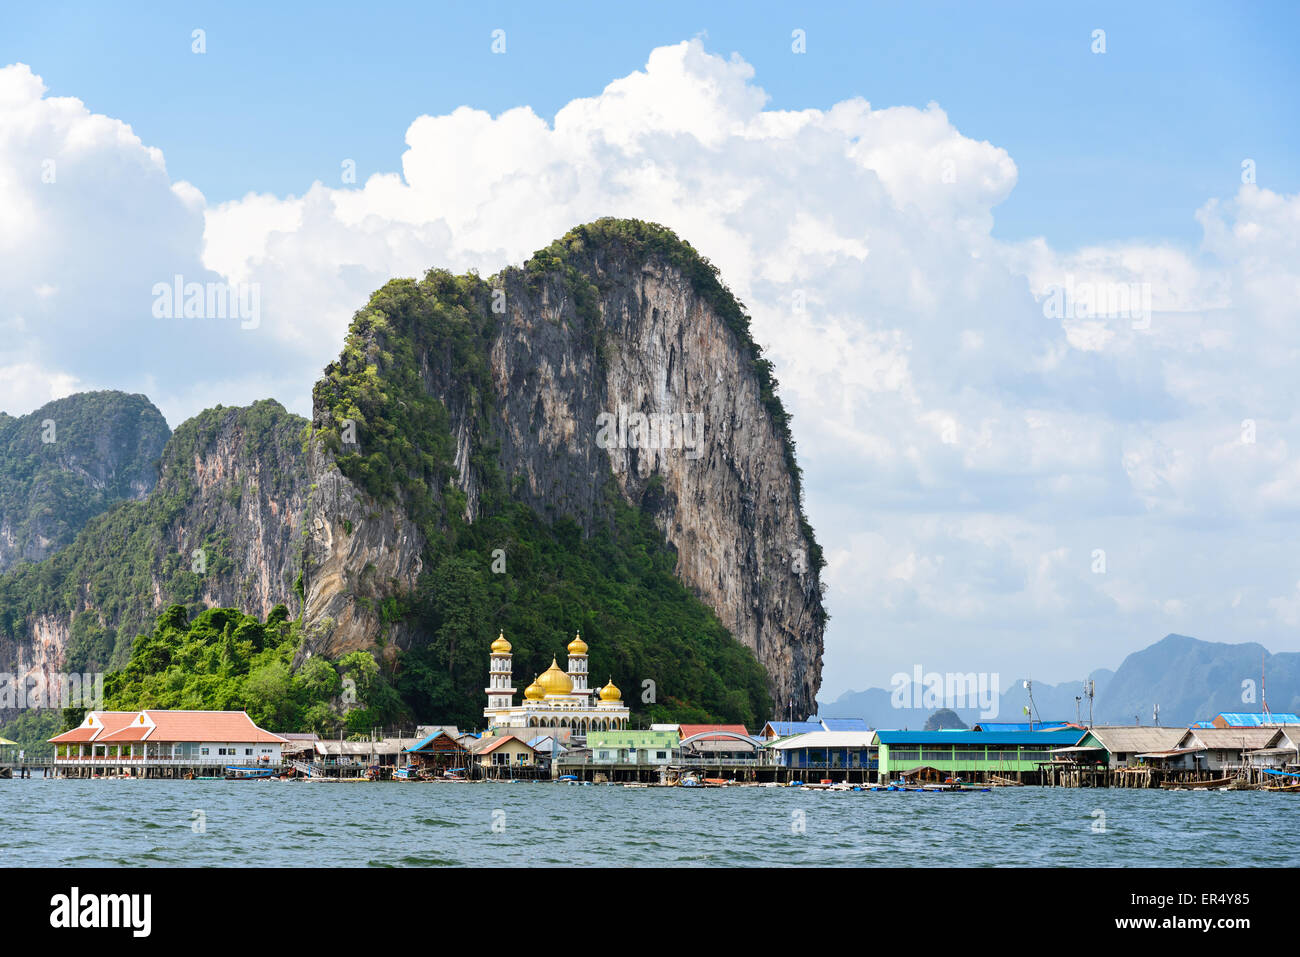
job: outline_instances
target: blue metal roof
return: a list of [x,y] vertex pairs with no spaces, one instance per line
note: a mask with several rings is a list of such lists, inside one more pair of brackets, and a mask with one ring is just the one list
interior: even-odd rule
[[1193,728],[1213,728],[1214,726],[1212,721],[1197,721],[1190,726]]
[[444,729],[439,729],[413,745],[405,749],[406,752],[412,752],[417,751],[427,745],[440,735],[445,734],[454,741],[456,738]]
[[867,731],[872,730],[863,718],[826,718],[820,719],[820,728],[829,731]]
[[958,744],[975,745],[1040,745],[1055,747],[1072,745],[1080,739],[1084,732],[1075,727],[1055,730],[1035,731],[1013,731],[997,732],[966,730],[920,731],[878,730],[876,734],[879,743],[891,746],[916,744],[921,745],[929,744],[948,745]]
[[1300,724],[1300,716],[1290,713],[1270,713],[1266,714],[1244,713],[1230,713],[1226,712],[1218,714],[1215,718],[1222,718],[1226,724],[1232,727],[1252,727],[1269,726],[1283,724]]
[[771,727],[777,736],[781,737],[823,730],[821,723],[810,721],[770,721],[766,724]]
[[1036,721],[1034,722],[981,722],[975,725],[973,730],[980,730],[986,732],[991,732],[1053,730],[1068,726],[1070,723],[1066,721]]

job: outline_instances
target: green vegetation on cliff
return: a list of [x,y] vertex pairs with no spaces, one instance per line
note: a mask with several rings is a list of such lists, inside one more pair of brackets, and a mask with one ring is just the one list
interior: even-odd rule
[[7,531],[0,539],[0,569],[25,559],[40,559],[69,544],[88,520],[121,500],[141,497],[156,484],[158,459],[171,432],[161,414],[145,396],[109,391],[80,393],[48,403],[31,414],[17,418],[0,414],[0,523]]
[[[674,577],[676,558],[649,516],[625,504],[610,484],[605,496],[610,520],[585,538],[576,522],[563,517],[550,524],[510,496],[491,430],[488,350],[497,332],[490,284],[478,277],[431,270],[423,279],[388,282],[356,315],[341,355],[315,387],[316,435],[334,453],[342,473],[381,502],[401,503],[426,536],[425,570],[415,593],[386,614],[412,622],[417,641],[396,662],[394,682],[420,721],[479,724],[489,642],[502,627],[515,645],[516,681],[526,684],[580,627],[592,648],[592,681],[618,675],[628,705],[645,720],[726,720],[754,724],[767,718],[770,703],[764,671],[751,652],[732,638],[713,613]],[[533,281],[559,276],[572,294],[581,319],[591,323],[595,292],[569,258],[577,259],[585,242],[614,238],[642,256],[648,249],[682,270],[747,345],[779,435],[789,435],[770,372],[748,335],[748,319],[718,282],[714,268],[660,226],[611,220],[578,229],[530,260],[523,270]],[[447,408],[427,390],[425,374],[428,367],[452,369],[462,389],[457,397],[475,428],[472,465],[481,482],[477,515],[465,522],[465,495],[452,483],[454,447]],[[345,420],[355,423],[357,445],[345,442]],[[501,549],[505,571],[492,569],[495,549]]]
[[[313,730],[328,735],[346,729],[359,732],[394,723],[406,716],[397,695],[382,676],[372,654],[359,650],[334,663],[310,657],[295,671],[291,667],[300,639],[298,623],[291,621],[283,604],[275,607],[264,622],[229,607],[204,610],[190,622],[185,606],[173,605],[159,617],[151,633],[136,637],[127,666],[105,677],[105,707],[109,710],[167,709],[246,710],[255,722],[271,731]],[[81,717],[73,714],[68,723],[75,724]]]
[[[133,637],[156,618],[155,584],[161,604],[181,603],[196,612],[204,607],[201,597],[221,582],[229,583],[235,573],[231,556],[232,529],[223,526],[219,509],[200,510],[195,460],[213,452],[220,435],[240,436],[242,447],[231,451],[270,467],[289,450],[296,454],[306,421],[285,411],[276,401],[264,400],[246,408],[212,408],[181,424],[164,449],[159,483],[145,501],[123,502],[90,520],[72,543],[43,562],[18,565],[0,577],[0,639],[20,640],[37,617],[71,618],[70,638],[65,651],[64,670],[77,672],[102,669],[125,663]],[[281,499],[300,477],[264,467],[266,480],[277,486],[264,491]],[[241,478],[233,473],[227,476],[218,495],[242,494]],[[205,566],[202,574],[194,572],[193,550],[202,548]],[[179,526],[185,526],[185,553],[175,544]]]
[[[489,353],[503,319],[492,310],[495,283],[508,280],[572,303],[586,344],[602,355],[598,256],[654,257],[682,272],[698,296],[720,315],[747,352],[763,403],[784,449],[802,517],[793,441],[769,363],[750,336],[748,317],[704,258],[665,228],[635,221],[604,220],[578,228],[494,281],[432,269],[422,280],[389,281],[355,316],[341,354],[315,386],[312,428],[270,400],[245,409],[212,409],[181,425],[166,448],[159,485],[145,502],[126,503],[90,521],[74,543],[49,560],[0,576],[0,645],[22,639],[41,615],[72,618],[64,667],[73,672],[117,666],[108,683],[109,707],[242,708],[272,729],[360,730],[410,721],[481,725],[488,647],[500,628],[514,644],[516,684],[521,690],[580,629],[590,646],[592,685],[614,678],[638,720],[723,721],[759,725],[771,711],[767,678],[759,662],[675,576],[676,557],[649,513],[628,505],[607,476],[600,519],[586,531],[573,519],[543,517],[510,493],[523,476],[502,474]],[[414,591],[371,609],[405,638],[399,651],[381,634],[375,656],[360,651],[333,663],[302,655],[303,629],[279,608],[265,623],[227,607],[203,611],[204,598],[240,593],[233,578],[258,571],[238,568],[236,548],[246,534],[229,510],[248,489],[235,466],[259,465],[264,493],[281,503],[306,484],[303,432],[332,452],[341,472],[378,502],[405,511],[426,537],[422,574]],[[476,499],[472,522],[457,477],[451,410],[432,391],[432,382],[455,383],[446,401],[467,429]],[[222,436],[238,436],[224,469],[197,469]],[[339,681],[355,681],[359,701],[350,711],[339,705]],[[301,599],[312,580],[310,566],[283,590]],[[205,573],[192,571],[188,551],[202,546],[208,558]],[[821,552],[804,521],[811,565],[822,567]],[[159,606],[176,604],[153,622]]]

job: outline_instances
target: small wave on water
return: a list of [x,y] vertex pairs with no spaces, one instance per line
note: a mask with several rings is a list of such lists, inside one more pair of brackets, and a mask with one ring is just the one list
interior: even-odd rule
[[279,789],[275,801],[263,790],[214,782],[136,782],[128,789],[95,780],[8,781],[0,790],[1,847],[16,866],[323,866],[425,867],[501,865],[572,867],[617,861],[623,866],[1016,866],[1273,865],[1287,862],[1287,849],[1269,840],[1283,803],[1264,793],[1197,795],[1201,801],[1135,789],[1087,790],[1025,788],[958,798],[814,792],[785,789],[727,789],[700,794],[612,788],[560,788],[485,784],[470,788],[329,784]]
[[397,863],[404,866],[426,867],[435,866],[458,866],[461,862],[451,859],[447,859],[432,857],[423,857],[408,855],[399,859]]

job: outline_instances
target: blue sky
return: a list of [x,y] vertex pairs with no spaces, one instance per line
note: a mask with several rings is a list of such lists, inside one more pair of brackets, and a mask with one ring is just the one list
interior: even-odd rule
[[[1063,247],[1119,238],[1200,238],[1190,213],[1207,197],[1235,191],[1243,157],[1256,159],[1260,183],[1289,194],[1300,181],[1298,162],[1300,59],[1294,55],[1300,5],[1285,2],[1251,4],[1169,3],[820,4],[810,11],[796,4],[663,2],[650,5],[602,3],[513,4],[463,3],[265,5],[256,3],[128,4],[110,13],[97,3],[9,5],[0,61],[29,63],[56,95],[78,96],[94,111],[128,119],[142,140],[164,150],[171,176],[192,181],[214,202],[255,192],[300,193],[315,179],[336,181],[341,157],[356,159],[360,176],[392,169],[406,125],[420,113],[441,114],[467,103],[494,113],[526,103],[548,120],[566,102],[642,65],[648,49],[700,35],[715,53],[739,52],[753,65],[774,109],[820,108],[855,95],[881,106],[941,104],[957,128],[1009,150],[1022,171],[1015,193],[997,209],[995,235],[1012,240],[1038,234]],[[190,52],[190,32],[205,28],[209,52],[199,59]],[[808,54],[792,56],[790,34],[797,27],[807,32]],[[490,55],[490,33],[506,30],[507,56]],[[1106,54],[1091,53],[1091,33],[1106,30]]]
[[[18,415],[74,390],[111,387],[149,394],[174,426],[203,408],[271,397],[309,415],[311,385],[338,350],[352,313],[385,281],[439,266],[488,274],[601,214],[664,222],[711,258],[748,309],[792,411],[810,518],[830,563],[824,696],[875,685],[914,668],[1072,681],[1172,632],[1300,652],[1300,385],[1300,159],[1295,5],[1182,3],[857,5],[687,4],[416,5],[256,4],[11,6],[0,44],[0,405]],[[152,313],[154,285],[177,276],[259,291],[258,322],[182,321]],[[1086,302],[1122,292],[1141,308],[1091,311]],[[807,53],[792,53],[792,30],[806,31]],[[505,30],[506,55],[490,52],[495,29]],[[206,53],[190,51],[194,29],[205,30]],[[356,182],[341,179],[342,161],[356,161]],[[1050,305],[1068,287],[1069,315]]]

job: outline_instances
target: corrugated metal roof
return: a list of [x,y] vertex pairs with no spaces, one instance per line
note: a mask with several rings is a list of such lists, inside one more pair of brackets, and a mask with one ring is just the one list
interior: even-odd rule
[[1036,730],[1052,730],[1072,726],[1069,721],[1036,721],[1034,722],[981,722],[975,725],[972,730],[980,730],[986,732],[1025,731]]
[[893,747],[910,744],[935,744],[944,745],[963,744],[976,746],[985,745],[1031,745],[1060,746],[1076,744],[1082,733],[1076,728],[1058,729],[1059,730],[994,732],[969,730],[917,731],[879,730],[875,732],[878,742]]
[[394,755],[400,753],[403,749],[401,743],[394,739],[387,739],[382,741],[348,741],[326,740],[313,742],[313,746],[318,754],[329,756],[355,756]]
[[48,740],[52,743],[88,743],[96,740],[99,735],[111,733],[126,727],[137,717],[138,712],[125,712],[93,711],[86,715],[85,723],[77,728],[62,733]]
[[798,735],[775,742],[770,746],[776,750],[793,750],[811,748],[864,748],[874,745],[875,733],[871,731],[817,731]]
[[1300,725],[1300,717],[1292,713],[1233,713],[1225,712],[1216,716],[1216,720],[1221,719],[1230,727],[1259,727],[1283,725]]
[[1096,726],[1078,737],[1080,741],[1090,732],[1103,746],[1110,753],[1135,753],[1166,751],[1175,748],[1186,733],[1186,729],[1154,726]]
[[143,741],[172,743],[183,742],[276,743],[285,744],[285,739],[259,728],[244,711],[176,710],[147,709],[136,714],[129,725],[104,733],[94,740],[98,743],[122,741]]
[[433,741],[440,736],[445,735],[454,743],[461,745],[461,742],[455,733],[456,728],[452,727],[451,730],[440,729],[428,735],[406,749],[409,752],[417,751],[428,745]]
[[[744,725],[738,724],[681,724],[680,733],[682,739],[712,732],[728,732],[750,737],[748,730]],[[701,740],[709,740],[707,736]],[[719,737],[725,738],[726,734]]]
[[827,732],[866,732],[872,730],[863,718],[828,718],[819,720],[821,727]]
[[514,741],[526,747],[529,747],[526,742],[512,734],[507,734],[502,736],[485,739],[480,739],[477,746],[474,750],[475,754],[481,756],[486,755],[491,753],[508,742]]
[[770,721],[765,725],[764,732],[771,729],[777,737],[782,737],[824,730],[821,723],[812,721]]
[[1243,727],[1230,728],[1188,729],[1180,738],[1184,737],[1198,741],[1207,748],[1223,750],[1256,749],[1268,747],[1281,736],[1279,728]]

